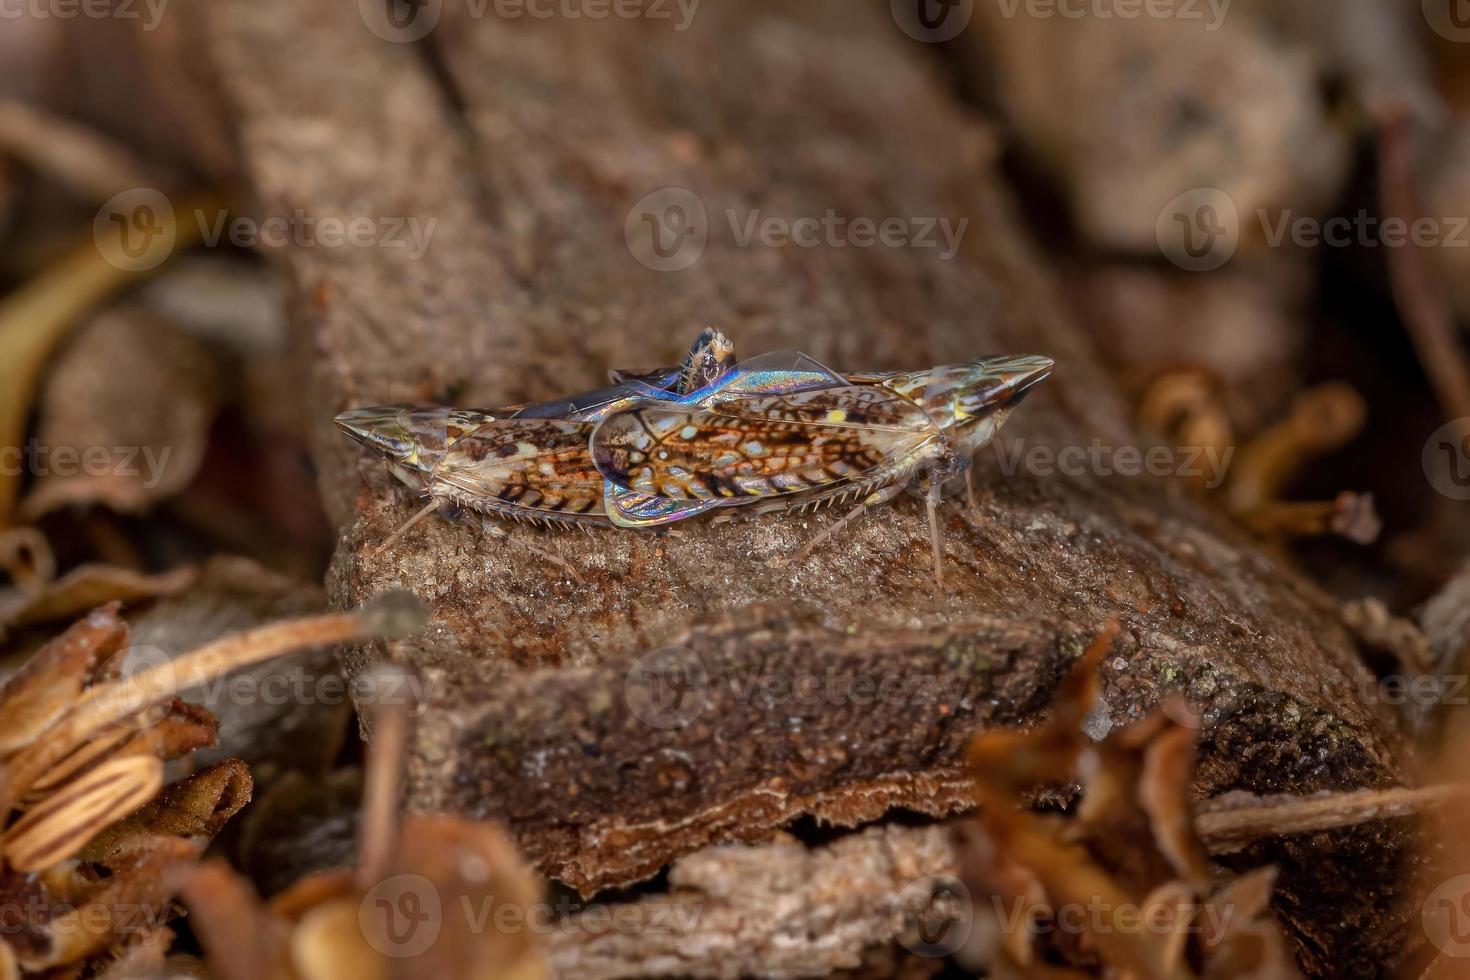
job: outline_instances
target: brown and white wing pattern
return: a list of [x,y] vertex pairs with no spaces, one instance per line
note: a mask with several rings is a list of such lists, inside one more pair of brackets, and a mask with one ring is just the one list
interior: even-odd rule
[[882,387],[844,386],[787,394],[722,400],[701,408],[648,404],[610,416],[597,427],[591,441],[593,463],[602,476],[618,485],[637,492],[677,500],[757,498],[880,483],[910,472],[942,449],[942,435],[926,414],[912,402]]
[[589,452],[592,424],[550,419],[512,419],[494,421],[457,440],[434,469],[430,481],[431,492],[477,510],[532,520],[606,520],[602,504],[604,480],[592,465]]

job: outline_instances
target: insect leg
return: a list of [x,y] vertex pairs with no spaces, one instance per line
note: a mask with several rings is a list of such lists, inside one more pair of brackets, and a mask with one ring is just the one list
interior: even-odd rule
[[965,471],[966,501],[968,510],[976,510],[976,501],[974,487],[973,475],[974,469],[972,460],[970,465],[966,466]]
[[937,509],[941,499],[942,481],[936,476],[931,479],[928,495],[925,499],[933,554],[935,579],[937,587],[944,589],[942,562],[942,549],[937,518]]
[[793,560],[797,562],[805,560],[815,548],[825,541],[844,530],[848,525],[859,517],[871,506],[876,506],[891,500],[900,494],[904,488],[904,484],[900,483],[879,490],[866,497],[853,509],[812,538],[806,545],[802,547]]
[[507,544],[527,551],[558,567],[568,574],[577,583],[582,585],[584,581],[573,565],[561,557],[527,542],[518,540],[510,535],[506,530],[489,519],[484,519],[481,526],[487,535],[500,539]]
[[407,531],[421,520],[439,509],[443,501],[439,498],[435,498],[406,522],[397,529],[376,548],[371,553],[375,555],[383,551],[400,538]]

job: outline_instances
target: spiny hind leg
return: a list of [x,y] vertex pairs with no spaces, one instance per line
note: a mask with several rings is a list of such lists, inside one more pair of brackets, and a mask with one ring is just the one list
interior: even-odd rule
[[813,537],[807,544],[803,546],[792,560],[798,562],[803,561],[822,543],[844,530],[870,507],[877,506],[892,500],[905,489],[905,484],[899,483],[879,490],[866,497],[853,509]]
[[521,549],[535,555],[566,572],[576,583],[581,584],[585,581],[572,564],[559,556],[525,541],[519,540],[486,515],[481,521],[482,530],[489,536],[500,540],[510,546]]
[[446,502],[441,498],[433,498],[430,503],[417,512],[369,553],[373,555],[377,555],[401,538],[405,533],[424,518],[446,506]]

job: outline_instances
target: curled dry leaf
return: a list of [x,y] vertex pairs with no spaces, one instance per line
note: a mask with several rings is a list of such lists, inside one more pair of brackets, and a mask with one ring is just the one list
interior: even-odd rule
[[0,900],[0,926],[0,944],[25,973],[81,965],[95,955],[113,958],[125,947],[141,943],[136,965],[159,960],[173,911],[172,892],[209,841],[249,799],[253,785],[245,764],[228,759],[180,780],[161,792],[164,762],[214,741],[218,725],[206,709],[179,701],[174,694],[235,669],[308,646],[402,634],[422,623],[414,601],[390,596],[376,606],[355,612],[290,620],[229,637],[125,679],[119,676],[121,653],[128,647],[128,632],[115,603],[94,612],[46,646],[0,690]]
[[[41,370],[53,350],[88,309],[148,272],[129,272],[106,260],[89,231],[68,256],[0,301],[0,446],[21,446]],[[147,251],[138,257],[138,268],[146,269],[159,265],[169,256],[180,253],[197,242],[203,222],[176,222],[172,214],[159,215],[164,233],[152,237]],[[0,527],[10,523],[21,476],[13,471],[0,471]],[[197,213],[212,222],[221,208],[213,199],[185,201],[177,213]]]
[[39,397],[34,486],[19,508],[20,517],[32,522],[61,507],[98,504],[120,512],[137,513],[185,488],[199,468],[219,401],[214,360],[202,343],[157,317],[129,308],[112,308],[87,321],[52,360]]
[[89,770],[30,807],[6,832],[0,844],[6,862],[18,871],[34,873],[66,860],[107,826],[136,810],[155,795],[163,785],[163,765],[156,757],[134,756],[110,759]]
[[[1285,979],[1298,975],[1275,923],[1265,915],[1270,878],[1246,878],[1213,894],[1204,844],[1196,831],[1190,793],[1196,732],[1192,714],[1180,703],[1094,743],[1081,728],[1096,693],[1096,669],[1118,632],[1112,622],[1089,647],[1062,686],[1049,723],[1032,732],[986,732],[972,745],[971,764],[978,791],[979,817],[956,835],[962,879],[970,891],[976,918],[988,920],[978,933],[992,938],[966,953],[997,976],[1032,976],[1037,963],[1065,963],[1075,977],[1120,975],[1185,979],[1231,975],[1236,966],[1251,965],[1244,975]],[[1083,794],[1072,816],[1031,812],[1023,800],[1061,778],[1080,782]]]
[[63,620],[109,602],[128,602],[177,594],[189,588],[199,574],[193,567],[184,567],[156,574],[146,574],[127,569],[103,565],[84,565],[32,592],[17,593],[10,596],[0,593],[0,636],[5,629]]

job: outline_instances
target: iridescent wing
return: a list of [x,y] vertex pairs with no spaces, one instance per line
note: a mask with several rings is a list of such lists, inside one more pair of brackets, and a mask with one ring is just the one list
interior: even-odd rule
[[623,487],[609,480],[604,480],[604,508],[609,519],[617,526],[631,528],[643,528],[672,523],[692,517],[728,502],[723,499],[699,500],[676,500],[660,496],[641,493]]
[[647,371],[615,370],[610,372],[611,386],[557,400],[526,406],[513,415],[518,418],[566,419],[576,421],[597,421],[609,414],[643,400],[660,400],[684,395],[713,383],[735,367],[733,344],[717,330],[707,328],[694,340],[679,367]]
[[843,377],[800,351],[785,350],[767,353],[738,364],[713,383],[678,400],[690,404],[703,404],[715,399],[723,400],[730,397],[788,394],[803,391],[846,386],[850,383]]
[[594,429],[591,442],[593,464],[606,479],[628,490],[676,501],[727,501],[871,483],[905,471],[927,458],[943,441],[938,428],[917,405],[882,387],[847,386],[795,392],[791,394],[722,399],[701,407],[685,407],[669,403],[647,404],[608,417]]
[[532,517],[555,517],[602,516],[603,479],[591,464],[587,446],[592,424],[561,420],[513,419],[492,422],[456,441],[431,474],[436,495],[449,496],[472,507],[492,500]]
[[669,392],[642,382],[629,381],[611,386],[551,401],[528,405],[510,417],[516,419],[555,419],[579,422],[597,421],[617,410],[642,401],[670,398]]

